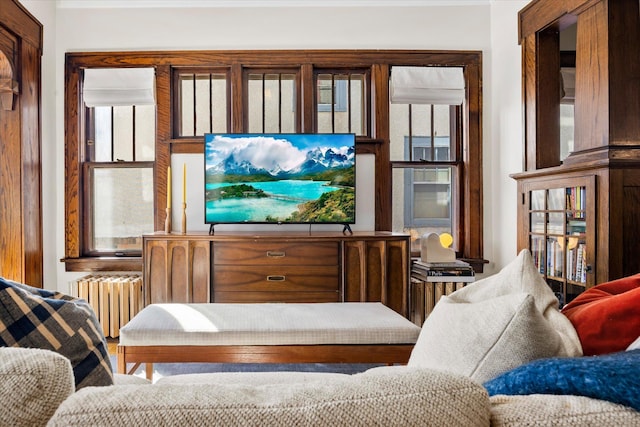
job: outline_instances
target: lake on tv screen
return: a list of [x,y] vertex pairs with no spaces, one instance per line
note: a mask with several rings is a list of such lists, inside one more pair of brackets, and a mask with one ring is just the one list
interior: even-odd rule
[[336,190],[338,187],[326,185],[328,181],[290,180],[281,180],[279,181],[258,182],[210,183],[206,185],[207,191],[231,185],[247,184],[259,190],[263,190],[270,197],[262,198],[234,198],[214,200],[206,200],[206,221],[210,223],[221,222],[267,222],[267,217],[276,218],[280,221],[284,221],[297,211],[299,204],[318,199],[323,193]]

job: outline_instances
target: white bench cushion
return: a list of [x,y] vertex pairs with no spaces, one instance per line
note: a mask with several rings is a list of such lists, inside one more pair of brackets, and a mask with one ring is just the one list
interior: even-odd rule
[[229,304],[218,303],[202,304],[173,304],[154,304],[147,306],[120,330],[120,344],[128,346],[239,345],[307,345],[330,344],[412,344],[416,342],[420,328],[399,314],[380,303],[275,303]]

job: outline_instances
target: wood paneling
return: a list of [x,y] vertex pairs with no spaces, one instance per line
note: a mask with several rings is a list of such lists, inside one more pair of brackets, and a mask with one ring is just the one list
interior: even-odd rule
[[[13,83],[6,88],[12,90],[15,82],[17,93],[4,96],[0,112],[0,179],[2,186],[0,193],[0,249],[2,253],[0,260],[0,276],[38,287],[43,286],[43,264],[41,186],[40,83],[42,46],[42,25],[15,0],[0,0],[0,69],[9,72],[10,76],[0,76]],[[8,97],[13,102],[6,102]]]
[[[121,66],[156,67],[158,114],[155,179],[155,230],[164,230],[166,191],[166,175],[171,153],[203,153],[202,137],[172,138],[171,109],[176,107],[170,96],[171,69],[224,68],[230,70],[230,93],[243,96],[231,96],[231,115],[230,132],[239,133],[246,131],[245,115],[246,93],[243,87],[242,72],[245,67],[291,68],[299,66],[301,101],[300,132],[314,132],[315,128],[313,68],[337,69],[354,68],[370,70],[371,81],[365,92],[371,107],[365,112],[369,135],[357,137],[356,154],[371,154],[375,155],[374,186],[374,229],[379,230],[392,230],[392,173],[389,150],[389,79],[391,66],[457,66],[465,68],[465,75],[470,77],[467,103],[469,114],[465,129],[468,146],[464,156],[466,180],[460,187],[463,202],[459,214],[458,242],[461,256],[473,263],[481,271],[483,262],[482,117],[482,51],[382,50],[280,50],[260,51],[256,50],[97,52],[70,52],[66,54],[65,75],[67,80],[65,97],[66,191],[65,202],[66,228],[66,243],[65,260],[67,269],[79,269],[82,263],[80,232],[82,228],[78,184],[81,179],[79,164],[82,154],[81,141],[83,141],[79,104],[79,73],[83,68]],[[105,260],[105,265],[110,265],[111,260]]]
[[[586,234],[589,260],[593,263],[594,273],[587,279],[590,286],[640,272],[640,264],[636,259],[640,248],[640,190],[640,78],[640,3],[636,0],[534,0],[520,12],[520,39],[523,55],[523,87],[525,115],[525,147],[524,172],[512,175],[518,182],[518,250],[528,248],[530,190],[534,188],[554,188],[558,186],[586,185],[588,190],[587,209],[589,224]],[[556,32],[577,21],[575,64],[576,68],[574,150],[560,165],[559,158],[559,138],[556,134],[556,108],[559,103],[556,78],[560,64],[555,62],[559,47]],[[591,178],[585,185],[585,177]]]

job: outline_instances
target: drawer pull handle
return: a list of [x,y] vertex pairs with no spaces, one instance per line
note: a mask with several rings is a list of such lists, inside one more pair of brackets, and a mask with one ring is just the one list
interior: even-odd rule
[[279,258],[284,257],[286,256],[285,252],[279,251],[267,251],[267,257],[275,258]]
[[279,282],[287,280],[285,279],[287,278],[283,275],[271,275],[267,276],[267,281],[275,282],[277,281]]

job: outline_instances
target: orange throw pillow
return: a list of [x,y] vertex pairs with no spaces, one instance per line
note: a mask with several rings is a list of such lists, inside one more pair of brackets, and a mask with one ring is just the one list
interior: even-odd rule
[[576,329],[586,356],[610,353],[624,350],[635,340],[640,336],[640,274],[615,280],[592,287],[579,295],[562,309],[562,313],[566,315]]

